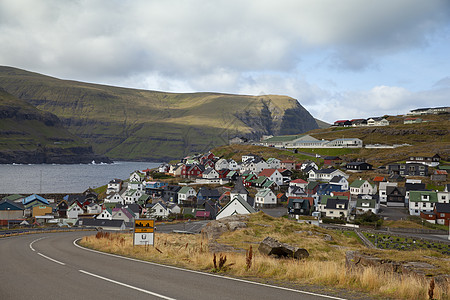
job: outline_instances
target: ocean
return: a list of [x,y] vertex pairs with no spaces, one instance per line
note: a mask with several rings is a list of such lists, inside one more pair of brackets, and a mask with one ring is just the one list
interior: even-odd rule
[[0,165],[0,194],[9,194],[20,193],[24,194],[41,193],[80,193],[91,187],[95,188],[106,184],[111,180],[115,178],[122,179],[127,179],[132,172],[136,170],[152,169],[160,165],[160,163],[144,162],[126,162],[122,161],[111,164],[60,164],[15,165]]

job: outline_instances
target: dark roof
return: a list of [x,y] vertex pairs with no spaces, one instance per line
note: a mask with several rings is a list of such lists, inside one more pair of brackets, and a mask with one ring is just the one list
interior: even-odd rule
[[436,203],[435,206],[436,212],[439,213],[450,213],[450,203]]
[[426,183],[405,183],[406,192],[407,191],[414,191],[425,190],[426,185],[424,184]]
[[341,199],[329,198],[327,201],[325,208],[328,209],[338,209],[337,206],[339,204],[344,204],[344,209],[347,209],[349,201],[344,199]]
[[238,194],[247,194],[248,196],[248,192],[245,188],[242,181],[242,177],[239,177],[236,182],[235,186],[231,192],[231,193]]
[[345,177],[338,175],[340,176],[334,176],[330,181],[330,183],[339,183],[342,178],[343,178]]
[[0,207],[4,207],[4,209],[0,209],[1,210],[6,210],[10,209],[15,210],[23,210],[24,208],[22,203],[17,203],[11,200],[5,199],[1,201],[0,202]]
[[[76,223],[76,225],[81,226],[103,227],[113,227],[120,228],[125,222],[122,220],[117,220],[99,219],[84,218],[82,219],[78,219]],[[82,224],[80,224],[80,221],[82,221]]]
[[396,190],[401,194],[399,195],[405,196],[406,194],[406,188],[404,187],[391,186],[387,186],[386,189],[386,195],[390,195]]
[[326,169],[321,169],[316,171],[316,173],[329,174],[330,174],[337,170],[338,169],[332,168],[324,168]]
[[371,164],[364,162],[350,162],[346,164],[348,165],[347,166],[357,166],[366,165],[370,165],[371,167]]
[[322,159],[327,160],[340,160],[342,159],[337,156],[326,156]]

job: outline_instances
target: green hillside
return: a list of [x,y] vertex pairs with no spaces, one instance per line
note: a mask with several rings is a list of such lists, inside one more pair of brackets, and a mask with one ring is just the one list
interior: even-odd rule
[[93,160],[108,162],[106,158],[95,155],[92,151],[92,147],[87,144],[80,138],[66,130],[59,119],[51,113],[40,111],[33,106],[9,94],[4,90],[0,88],[0,163],[89,163]]
[[9,67],[0,67],[0,86],[10,93],[45,111],[55,114],[70,131],[93,145],[94,151],[114,159],[131,160],[166,160],[180,157],[186,154],[208,150],[216,146],[227,144],[229,139],[237,135],[256,139],[265,134],[295,134],[318,128],[316,121],[295,99],[285,96],[270,95],[260,96],[251,96],[209,93],[198,93],[182,94],[122,88],[62,80]]

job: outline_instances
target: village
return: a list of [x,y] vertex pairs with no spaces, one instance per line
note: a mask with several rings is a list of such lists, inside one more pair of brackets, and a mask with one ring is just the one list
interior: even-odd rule
[[[3,226],[14,226],[30,224],[51,224],[61,226],[91,227],[114,230],[125,230],[133,227],[134,219],[149,218],[162,221],[185,220],[217,220],[237,214],[250,214],[262,210],[267,213],[297,219],[310,219],[320,223],[355,224],[360,216],[375,216],[386,219],[380,213],[391,208],[402,209],[405,214],[418,217],[427,222],[449,226],[450,216],[450,186],[447,182],[448,166],[440,164],[441,158],[438,154],[409,157],[408,161],[391,164],[376,170],[367,162],[346,162],[337,156],[326,156],[303,161],[283,160],[272,157],[265,158],[251,153],[242,156],[240,161],[217,157],[211,152],[185,157],[176,163],[162,164],[156,169],[136,170],[126,179],[112,179],[101,196],[91,188],[80,194],[68,194],[59,202],[34,194],[26,197],[18,194],[6,196],[0,203],[0,212]],[[439,190],[427,188],[426,179],[441,185]],[[272,141],[288,141],[289,137],[270,137]],[[368,177],[375,170],[378,176]]]

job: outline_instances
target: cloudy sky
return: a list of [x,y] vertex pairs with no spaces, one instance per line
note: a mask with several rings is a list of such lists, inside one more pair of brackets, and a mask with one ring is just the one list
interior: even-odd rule
[[414,108],[450,105],[450,1],[446,0],[252,0],[215,0],[156,1],[144,0],[87,0],[83,1],[53,0],[0,0],[0,65],[12,66],[61,78],[144,89],[178,92],[208,91],[256,95],[265,94],[283,94],[295,98],[317,118],[330,122],[340,119],[369,117],[387,114],[403,114]]

